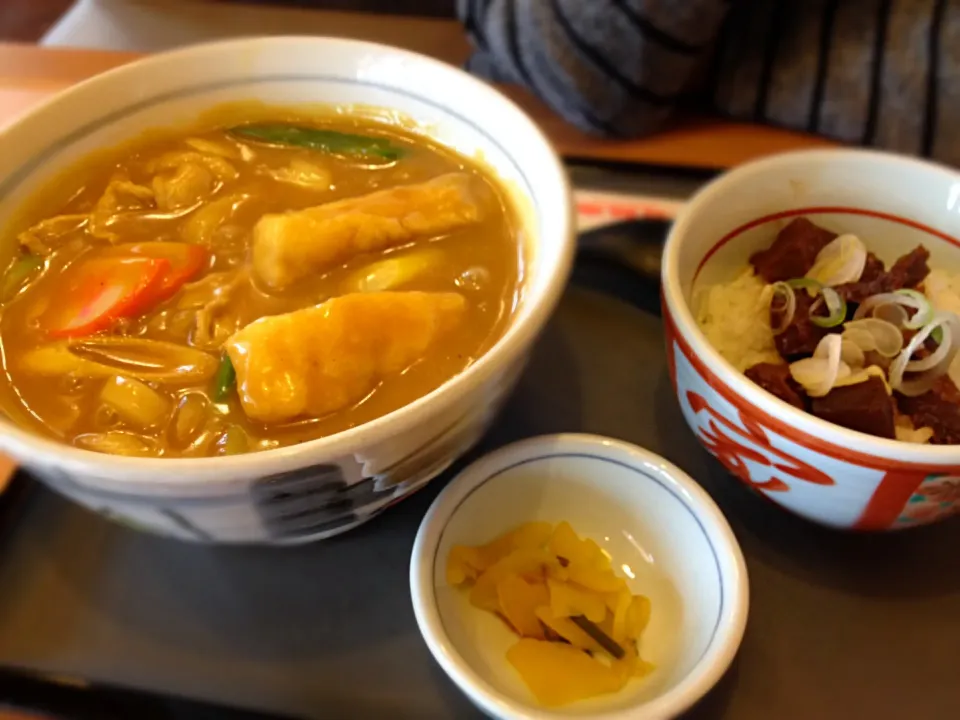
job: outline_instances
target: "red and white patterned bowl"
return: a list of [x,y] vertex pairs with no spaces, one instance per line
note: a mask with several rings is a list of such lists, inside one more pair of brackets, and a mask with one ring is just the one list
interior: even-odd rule
[[854,232],[888,264],[921,242],[931,251],[931,267],[954,273],[960,272],[960,173],[922,161],[871,151],[845,149],[808,151],[779,155],[748,164],[720,177],[697,194],[675,223],[665,246],[662,276],[662,300],[670,373],[685,419],[702,444],[737,477],[777,504],[805,518],[833,527],[863,530],[892,530],[934,522],[960,512],[960,446],[920,445],[879,438],[842,428],[796,409],[753,384],[714,349],[697,325],[692,299],[701,287],[731,279],[746,266],[750,253],[769,244],[782,224],[801,214],[836,231]]

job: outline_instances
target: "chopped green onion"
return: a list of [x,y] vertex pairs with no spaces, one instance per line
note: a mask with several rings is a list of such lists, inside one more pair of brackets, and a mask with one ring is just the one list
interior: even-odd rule
[[232,390],[235,386],[236,378],[235,370],[228,354],[224,354],[222,358],[216,374],[214,385],[214,400],[217,402],[225,402],[228,398]]
[[[823,328],[828,328],[835,327],[841,324],[846,319],[847,308],[845,300],[832,288],[826,287],[821,290],[821,295],[810,308],[810,319],[813,324]],[[824,303],[826,306],[828,315],[824,316],[812,314]]]
[[28,254],[22,256],[12,263],[3,278],[1,294],[4,300],[12,298],[28,278],[39,272],[44,266],[44,260],[36,255]]
[[943,332],[941,326],[937,326],[931,331],[930,336],[939,346],[943,341]]
[[786,284],[795,289],[806,289],[810,297],[815,297],[821,290],[824,286],[819,282],[811,278],[803,277],[786,280]]
[[230,133],[241,138],[274,145],[287,145],[306,148],[341,155],[367,157],[378,157],[390,160],[396,160],[404,155],[404,149],[393,145],[388,139],[339,132],[330,130],[285,124],[253,124],[230,128]]

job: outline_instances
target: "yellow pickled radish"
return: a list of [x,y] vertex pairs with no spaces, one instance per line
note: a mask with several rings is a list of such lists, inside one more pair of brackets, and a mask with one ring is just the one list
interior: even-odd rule
[[497,586],[498,599],[500,611],[517,633],[524,637],[530,637],[543,640],[545,636],[543,628],[535,612],[537,608],[549,602],[549,593],[545,582],[528,582],[518,575],[511,573],[501,579]]
[[640,657],[637,641],[649,622],[651,609],[649,598],[632,594],[626,580],[614,572],[611,559],[595,541],[579,537],[568,523],[562,522],[553,528],[549,523],[528,522],[484,545],[475,547],[455,546],[448,556],[447,577],[449,584],[468,586],[472,605],[499,615],[522,639],[508,651],[508,658],[541,704],[559,705],[619,690],[633,678],[648,675],[655,667]]
[[519,673],[527,686],[540,703],[547,706],[559,706],[598,695],[616,692],[622,688],[627,679],[625,675],[600,662],[582,651],[569,645],[524,638],[507,651],[507,659]]
[[558,524],[554,529],[548,544],[549,550],[557,556],[565,559],[570,563],[582,563],[587,564],[589,560],[586,549],[583,545],[582,541],[570,525],[565,521]]
[[481,554],[478,548],[461,545],[457,545],[450,549],[447,562],[446,573],[448,585],[458,586],[469,580],[476,580],[484,569]]
[[567,617],[582,615],[595,624],[602,622],[606,616],[607,608],[603,597],[572,584],[558,581],[551,578],[547,580],[550,593],[550,606],[554,616]]
[[648,625],[651,613],[651,604],[649,599],[642,595],[635,595],[633,598],[626,616],[626,633],[628,637],[637,640]]
[[656,666],[640,658],[634,645],[631,643],[624,647],[625,652],[624,657],[618,660],[613,660],[610,665],[611,669],[618,673],[625,684],[630,678],[637,677],[643,677],[650,674]]
[[556,558],[543,549],[519,549],[504,557],[489,568],[478,577],[471,591],[470,601],[474,606],[496,613],[499,609],[497,585],[505,576],[512,573],[524,577],[529,580],[542,579],[545,573],[545,567],[556,562]]
[[568,561],[568,566],[578,565],[603,569],[610,569],[610,560],[597,543],[589,539],[581,539],[567,522],[561,522],[554,529],[549,541],[549,549],[556,555]]
[[645,677],[656,670],[656,664],[643,660],[642,658],[638,658],[634,669],[633,676],[640,678]]
[[551,524],[544,522],[529,522],[521,525],[513,530],[478,548],[485,563],[484,569],[491,566],[514,551],[521,549],[541,549],[546,545],[553,531]]
[[536,609],[535,613],[538,619],[554,633],[561,638],[577,648],[595,653],[603,652],[603,648],[588,634],[567,617],[559,617],[553,614],[549,606],[541,606]]
[[602,569],[595,566],[571,563],[566,569],[568,579],[589,590],[599,593],[615,593],[627,587],[624,579],[616,576],[611,569]]
[[628,590],[624,589],[618,594],[616,606],[613,613],[612,638],[622,646],[629,637],[633,638],[637,637],[629,634],[629,617],[634,598]]
[[611,561],[609,555],[593,540],[588,538],[583,541],[585,545],[589,561],[594,567],[603,570],[607,570],[611,569]]

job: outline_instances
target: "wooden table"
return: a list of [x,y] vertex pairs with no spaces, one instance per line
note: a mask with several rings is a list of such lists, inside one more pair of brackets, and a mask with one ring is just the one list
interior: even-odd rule
[[[568,158],[691,168],[724,169],[761,156],[798,148],[830,145],[828,141],[799,133],[747,124],[717,120],[687,119],[671,130],[648,138],[624,141],[605,140],[589,136],[568,125],[529,93],[518,87],[503,86],[502,90],[520,104],[544,129],[563,155]],[[34,46],[0,43],[0,127],[60,89],[137,58],[135,54],[85,50],[48,49]],[[470,51],[458,25],[447,21],[401,18],[393,18],[387,23],[346,13],[329,13],[330,33],[396,44],[459,65]]]

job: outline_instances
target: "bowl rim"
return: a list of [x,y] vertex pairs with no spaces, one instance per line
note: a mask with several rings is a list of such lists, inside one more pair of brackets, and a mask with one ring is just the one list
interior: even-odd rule
[[742,550],[725,516],[707,492],[685,472],[655,453],[623,440],[592,434],[563,433],[533,437],[508,444],[476,460],[458,473],[433,502],[421,522],[412,551],[410,569],[410,588],[415,617],[422,636],[435,659],[454,682],[474,703],[493,716],[518,720],[552,720],[571,715],[518,702],[498,691],[477,674],[456,650],[446,633],[437,606],[435,587],[435,559],[442,537],[451,517],[472,492],[520,457],[543,454],[553,455],[576,450],[595,456],[597,460],[614,459],[655,472],[678,491],[678,496],[699,522],[722,561],[719,568],[726,593],[715,637],[685,677],[665,693],[635,706],[591,714],[599,720],[664,720],[678,715],[691,707],[717,683],[732,663],[742,641],[749,612],[749,577]]
[[845,447],[851,452],[872,457],[887,464],[892,461],[920,468],[948,467],[960,463],[960,445],[943,445],[919,444],[878,437],[839,426],[794,407],[749,380],[717,351],[702,332],[681,289],[679,261],[680,250],[693,219],[707,203],[777,166],[788,167],[796,162],[843,162],[851,158],[912,168],[943,175],[952,182],[960,182],[960,173],[946,166],[926,160],[903,156],[880,150],[857,148],[828,148],[824,149],[805,149],[779,153],[748,162],[721,175],[704,186],[689,200],[672,226],[664,246],[661,279],[662,294],[674,327],[695,356],[734,394],[772,418],[792,427],[803,438],[797,443],[808,444],[809,437],[833,447]]
[[[0,434],[0,449],[17,457],[56,457],[52,464],[72,472],[115,480],[128,478],[135,472],[137,483],[181,487],[203,481],[211,490],[239,479],[287,471],[318,462],[338,459],[394,436],[401,425],[416,425],[426,417],[451,407],[458,398],[491,377],[530,344],[558,304],[572,268],[574,252],[574,208],[568,175],[556,149],[533,120],[510,98],[460,68],[422,54],[380,43],[332,36],[263,36],[205,42],[146,56],[94,76],[58,92],[28,110],[0,130],[0,144],[6,141],[9,133],[39,117],[50,114],[66,99],[80,97],[106,82],[137,86],[139,74],[188,57],[199,63],[207,57],[274,49],[299,43],[344,49],[358,55],[388,55],[446,75],[464,93],[474,94],[478,105],[489,108],[496,105],[535,140],[546,163],[538,168],[538,176],[550,178],[549,193],[566,199],[566,206],[551,214],[557,227],[550,240],[562,243],[555,265],[532,270],[524,281],[526,310],[518,309],[502,336],[470,366],[425,395],[380,417],[346,430],[298,444],[232,456],[192,458],[142,458],[97,453],[37,434],[10,421]],[[533,292],[535,273],[548,276],[539,295]],[[527,240],[532,246],[543,242],[537,233]],[[427,97],[436,91],[424,90]]]

